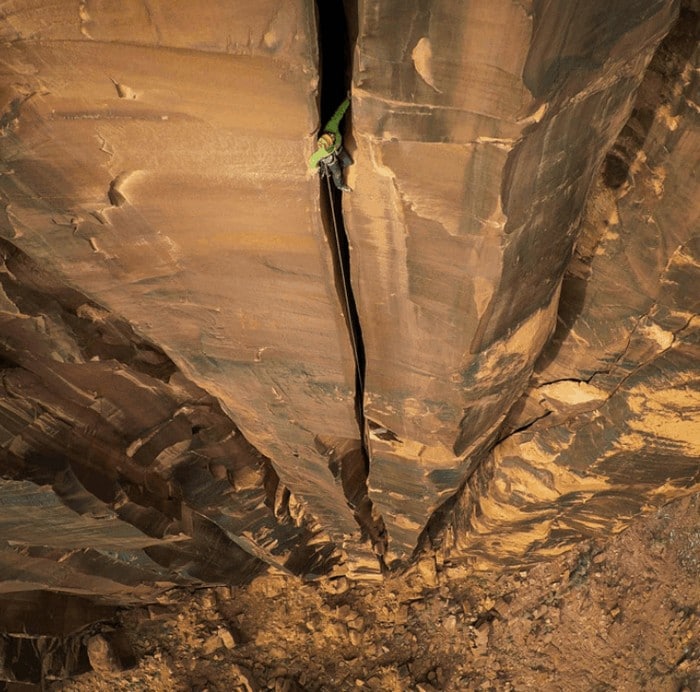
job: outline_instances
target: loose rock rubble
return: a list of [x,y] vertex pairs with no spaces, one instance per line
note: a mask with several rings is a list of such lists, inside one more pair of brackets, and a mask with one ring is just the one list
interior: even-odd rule
[[341,690],[421,691],[448,690],[591,690],[700,690],[700,580],[700,495],[694,495],[662,508],[605,545],[591,541],[552,562],[497,578],[484,574],[471,574],[458,565],[435,566],[431,572],[422,562],[404,575],[390,577],[380,584],[351,583],[345,577],[311,582],[270,574],[256,578],[247,587],[176,591],[150,608],[124,612],[120,624],[138,656],[137,667],[114,673],[103,667],[60,687],[74,692],[132,690],[258,691]]

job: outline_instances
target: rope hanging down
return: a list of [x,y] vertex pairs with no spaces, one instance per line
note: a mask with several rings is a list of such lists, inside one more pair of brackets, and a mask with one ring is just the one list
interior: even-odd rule
[[333,190],[331,183],[330,175],[326,172],[325,176],[330,204],[334,230],[335,242],[337,261],[341,276],[342,289],[345,306],[345,315],[348,325],[357,374],[356,376],[359,399],[359,405],[361,410],[363,397],[363,388],[362,375],[357,338],[352,322],[352,315],[353,313],[348,289],[349,283],[349,279],[346,275],[341,249],[340,238],[340,232],[338,227]]

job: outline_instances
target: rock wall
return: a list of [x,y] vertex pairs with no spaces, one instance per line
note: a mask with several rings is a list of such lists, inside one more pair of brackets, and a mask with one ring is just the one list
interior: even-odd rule
[[292,573],[328,572],[339,559],[334,546],[305,516],[299,501],[283,486],[269,461],[254,449],[209,394],[185,378],[163,352],[136,335],[128,324],[61,283],[10,244],[0,240],[2,316],[2,386],[0,400],[0,537],[0,591],[32,601],[27,592],[42,589],[106,598],[116,604],[150,599],[169,586],[200,582],[242,582],[270,567]]
[[[72,287],[129,322],[136,332],[162,348],[187,377],[216,398],[256,448],[270,459],[284,482],[341,545],[358,537],[358,528],[339,481],[328,468],[331,455],[360,441],[354,408],[354,365],[348,335],[335,286],[332,259],[321,222],[318,181],[307,173],[304,163],[312,149],[317,127],[318,43],[312,2],[180,3],[109,3],[76,1],[59,4],[18,1],[4,11],[2,30],[2,214],[0,234]],[[120,410],[123,404],[104,391],[104,404]],[[127,434],[143,437],[151,422],[144,422]],[[354,555],[363,552],[356,539]]]
[[346,202],[346,222],[352,245],[353,280],[367,356],[364,409],[369,429],[370,495],[388,527],[391,546],[400,557],[410,553],[431,514],[458,489],[496,439],[508,411],[526,387],[535,361],[555,328],[562,276],[570,260],[592,177],[630,114],[635,94],[653,52],[674,19],[678,3],[663,2],[603,3],[537,2],[530,3],[376,2],[361,2],[353,81],[353,135],[357,146],[350,181],[356,192]]
[[500,442],[470,481],[459,503],[450,511],[449,559],[462,555],[477,568],[488,569],[507,563],[522,565],[564,551],[584,537],[619,532],[637,515],[697,487],[700,480],[700,380],[697,373],[700,360],[700,193],[698,173],[700,85],[698,81],[700,10],[687,5],[682,8],[679,20],[655,56],[641,88],[631,117],[608,157],[590,201],[577,251],[564,279],[557,331],[539,360],[529,388],[511,412],[506,429],[512,433]]
[[[267,568],[309,575],[345,572],[369,578],[408,560],[416,547],[441,546],[438,558],[482,566],[526,562],[563,550],[586,532],[619,530],[634,515],[697,484],[697,185],[697,7],[686,1],[673,34],[647,66],[678,14],[679,1],[572,2],[562,0],[503,3],[426,0],[345,2],[352,36],[323,36],[321,42],[355,41],[346,143],[355,160],[341,204],[350,257],[338,257],[322,186],[305,168],[319,128],[319,91],[342,70],[319,53],[317,8],[310,0],[183,3],[15,0],[3,6],[0,28],[0,499],[0,591],[27,593],[41,589],[126,601],[145,599],[176,583],[243,581]],[[356,325],[343,298],[347,290],[358,307]],[[589,194],[605,155],[604,180]],[[346,261],[352,270],[348,286],[338,272]],[[353,340],[363,345],[364,361],[353,353]]]

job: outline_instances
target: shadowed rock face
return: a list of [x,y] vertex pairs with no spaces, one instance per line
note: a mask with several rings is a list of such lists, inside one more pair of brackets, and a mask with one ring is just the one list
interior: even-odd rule
[[[506,561],[516,565],[563,550],[584,533],[621,529],[632,516],[697,484],[697,174],[697,12],[687,3],[669,39],[649,62],[678,15],[678,2],[531,2],[369,1],[344,4],[355,43],[346,142],[355,162],[346,175],[355,192],[336,202],[343,237],[336,244],[325,189],[305,167],[319,128],[319,90],[340,66],[319,55],[319,25],[312,2],[176,3],[18,2],[4,9],[0,53],[0,253],[0,592],[61,591],[123,603],[152,598],[159,588],[190,582],[242,582],[265,569],[377,577],[382,561],[407,560],[423,535],[440,545],[439,557],[485,567]],[[321,46],[348,38],[323,34]]]
[[246,440],[212,397],[184,377],[163,353],[134,334],[130,327],[35,265],[28,257],[2,240],[2,372],[3,394],[0,406],[3,481],[0,485],[0,531],[5,542],[0,553],[0,592],[45,588],[112,597],[120,602],[153,597],[153,581],[162,587],[196,581],[243,581],[269,566],[294,572],[325,571],[334,563],[332,544],[318,536],[270,465]]
[[159,345],[187,377],[212,394],[259,451],[269,457],[285,483],[342,546],[347,540],[361,556],[357,526],[342,489],[329,468],[330,455],[360,439],[354,411],[354,369],[351,349],[335,287],[330,254],[321,223],[318,183],[305,169],[317,126],[317,41],[313,6],[308,3],[206,3],[170,12],[170,5],[129,3],[117,12],[102,3],[65,3],[61,9],[21,2],[3,23],[8,43],[3,46],[4,125],[2,194],[6,204],[2,234],[36,261],[109,310],[123,317],[137,332]]

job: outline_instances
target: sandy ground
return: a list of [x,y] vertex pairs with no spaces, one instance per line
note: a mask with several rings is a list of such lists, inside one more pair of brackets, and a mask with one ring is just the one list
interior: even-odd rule
[[108,673],[109,661],[103,660],[104,672],[89,673],[53,688],[86,692],[105,690],[273,690],[289,692],[296,690],[611,690],[700,691],[700,494],[663,507],[609,542],[587,541],[573,551],[549,563],[501,577],[461,574],[460,570],[436,571],[426,562],[411,573],[376,584],[353,584],[342,578],[311,583],[274,576],[261,577],[245,588],[219,588],[169,594],[168,603],[124,613],[115,632],[104,632],[106,639],[128,639],[136,655],[136,664],[120,672]]

